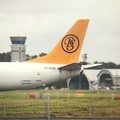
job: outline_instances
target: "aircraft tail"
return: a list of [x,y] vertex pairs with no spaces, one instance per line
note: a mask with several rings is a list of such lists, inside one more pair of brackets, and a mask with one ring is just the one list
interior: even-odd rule
[[86,31],[89,21],[89,19],[79,19],[71,28],[59,42],[49,54],[45,56],[34,59],[27,61],[28,62],[38,62],[43,63],[60,64],[70,64],[76,62],[78,62],[78,60],[81,50],[84,39],[84,38]]

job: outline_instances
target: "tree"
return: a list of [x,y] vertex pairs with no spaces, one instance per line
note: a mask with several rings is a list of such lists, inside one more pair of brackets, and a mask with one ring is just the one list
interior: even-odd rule
[[25,61],[32,59],[31,58],[29,54],[26,54],[26,58]]
[[39,53],[39,57],[41,57],[47,55],[47,53],[41,52],[43,53]]
[[33,55],[29,58],[34,59],[38,57],[39,56],[35,55]]
[[116,64],[112,62],[107,62],[109,63],[102,62],[103,65],[102,66],[103,68],[107,68],[112,69],[116,68]]
[[[31,56],[28,54],[26,54],[26,60],[25,58],[26,62],[28,60],[34,59],[38,57],[37,55],[33,55]],[[41,57],[47,55],[46,53],[42,52],[43,53],[39,53],[39,57]]]
[[0,53],[0,62],[10,62],[11,60],[11,52],[6,52],[8,53],[2,52],[4,53]]
[[7,52],[6,57],[6,62],[11,62],[11,52]]
[[98,64],[100,62],[96,61],[95,60],[94,64]]
[[82,62],[78,62],[82,65],[87,65],[89,63],[85,61]]

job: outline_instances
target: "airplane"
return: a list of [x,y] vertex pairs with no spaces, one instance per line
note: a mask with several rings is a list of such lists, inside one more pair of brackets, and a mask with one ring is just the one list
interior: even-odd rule
[[89,21],[89,19],[80,19],[76,21],[76,22],[71,28],[59,42],[50,53],[42,57],[37,58],[23,62],[1,62],[0,65],[0,90],[2,91],[17,90],[30,89],[56,82],[61,80],[65,80],[72,77],[77,76],[86,68],[97,66],[97,64],[93,65],[80,65],[82,64],[78,63],[78,59],[80,54],[84,39],[87,28]]

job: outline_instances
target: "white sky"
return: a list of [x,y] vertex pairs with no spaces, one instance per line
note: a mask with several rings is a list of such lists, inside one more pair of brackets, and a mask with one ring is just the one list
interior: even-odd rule
[[[84,18],[89,18],[90,20],[89,24],[80,56],[85,53],[89,54],[88,55],[88,61],[91,62],[97,61],[104,62],[111,62],[120,63],[120,7],[120,0],[0,0],[0,53],[5,52],[11,51],[10,44],[11,46],[10,38],[8,37],[17,35],[22,36],[27,36],[26,43],[27,47],[26,48],[26,54],[33,55],[37,55],[42,52],[49,53],[53,48],[65,34],[69,29],[76,21],[77,19]],[[82,58],[80,57],[79,61],[82,61]]]

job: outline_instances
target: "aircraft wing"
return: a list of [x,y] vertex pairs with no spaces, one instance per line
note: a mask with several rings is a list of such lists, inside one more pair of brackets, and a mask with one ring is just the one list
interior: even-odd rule
[[69,64],[58,68],[60,70],[66,70],[71,71],[77,69],[81,69],[81,64],[79,63],[71,63],[73,64]]

